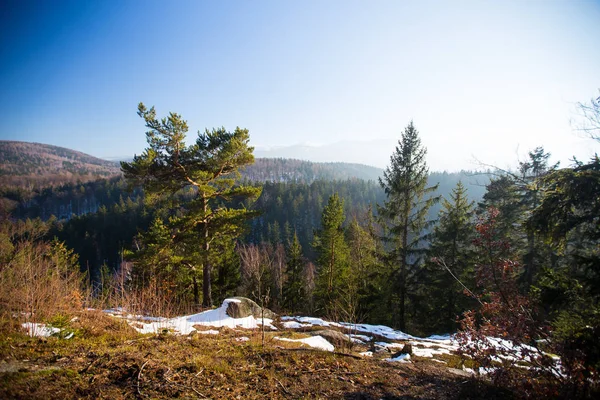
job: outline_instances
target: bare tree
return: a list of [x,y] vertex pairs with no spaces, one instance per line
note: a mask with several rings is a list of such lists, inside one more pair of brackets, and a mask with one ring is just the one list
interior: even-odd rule
[[589,103],[577,103],[577,107],[579,112],[579,115],[582,121],[578,122],[578,126],[576,129],[585,133],[595,140],[600,141],[600,97],[590,99]]

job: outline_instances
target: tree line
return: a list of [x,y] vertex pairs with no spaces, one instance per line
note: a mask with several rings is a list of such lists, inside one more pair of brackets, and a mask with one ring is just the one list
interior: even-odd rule
[[[568,375],[579,385],[588,385],[600,365],[600,353],[595,339],[600,328],[600,247],[600,160],[597,155],[587,162],[575,160],[573,165],[562,169],[541,146],[532,150],[514,171],[494,169],[479,204],[472,200],[464,184],[459,180],[448,195],[441,197],[426,164],[426,150],[412,121],[404,130],[378,183],[364,181],[256,184],[240,178],[240,168],[254,162],[247,129],[236,128],[232,133],[222,128],[199,132],[195,143],[186,146],[187,123],[177,113],[158,119],[155,110],[140,104],[138,113],[146,124],[148,148],[131,162],[121,163],[130,191],[141,187],[145,196],[121,201],[110,210],[104,208],[92,215],[53,225],[52,234],[68,242],[76,235],[82,236],[74,250],[82,255],[95,253],[97,263],[103,246],[111,246],[115,268],[126,268],[128,288],[138,289],[159,281],[153,288],[183,304],[208,307],[232,294],[246,295],[278,311],[315,314],[338,320],[387,324],[414,334],[444,333],[459,330],[469,338],[497,335],[539,350],[529,358],[540,362],[538,372],[549,368],[547,353],[560,354]],[[495,356],[476,348],[469,355],[484,365]]]

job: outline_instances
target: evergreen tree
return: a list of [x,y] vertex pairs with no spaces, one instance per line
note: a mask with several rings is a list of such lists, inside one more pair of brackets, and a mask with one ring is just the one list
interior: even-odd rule
[[373,218],[370,208],[366,214],[366,226],[362,226],[355,216],[347,229],[348,242],[350,249],[350,263],[349,294],[353,295],[356,299],[356,317],[361,319],[366,318],[375,313],[378,308],[381,308],[381,295],[386,281],[382,262],[381,261],[381,254],[378,237],[375,232]]
[[413,277],[418,270],[424,250],[422,243],[426,237],[424,231],[431,225],[426,219],[428,210],[439,198],[426,195],[436,190],[437,186],[427,187],[428,170],[425,159],[426,150],[421,144],[418,132],[411,121],[404,131],[403,135],[390,159],[390,164],[383,173],[380,183],[385,192],[387,199],[379,209],[379,213],[388,230],[387,241],[393,244],[388,256],[393,273],[394,292],[398,292],[394,300],[397,311],[394,322],[400,329],[404,330],[406,326],[406,304],[410,289],[414,292]]
[[486,211],[490,206],[499,210],[497,225],[498,232],[514,251],[522,263],[522,272],[521,281],[526,291],[534,282],[540,265],[550,262],[553,256],[548,246],[541,241],[534,230],[527,229],[525,223],[533,211],[539,206],[544,190],[544,176],[557,168],[559,164],[549,165],[550,154],[545,152],[543,147],[538,147],[528,153],[528,160],[519,163],[519,172],[511,172],[498,169],[498,176],[491,181],[480,205],[480,211]]
[[315,291],[318,307],[322,310],[322,314],[333,318],[337,318],[337,307],[347,278],[348,260],[348,248],[345,239],[342,225],[345,219],[344,210],[344,202],[339,198],[338,193],[333,193],[323,211],[321,221],[322,229],[315,233],[314,245],[318,255],[318,273]]
[[[138,107],[138,115],[143,118],[148,129],[146,136],[149,147],[139,156],[135,156],[132,163],[122,162],[121,167],[127,180],[134,185],[142,184],[147,198],[161,200],[173,217],[167,222],[172,231],[171,242],[181,243],[182,264],[194,267],[199,255],[201,259],[203,287],[203,307],[212,306],[212,273],[211,245],[216,238],[233,240],[242,233],[244,222],[256,214],[243,207],[243,201],[248,198],[257,198],[260,193],[260,188],[249,186],[235,186],[239,173],[239,168],[254,163],[253,148],[249,146],[248,130],[237,128],[231,133],[222,128],[199,133],[195,144],[186,147],[185,139],[188,128],[187,123],[178,114],[170,113],[169,117],[158,120],[154,108],[148,110],[141,102]],[[222,201],[238,202],[240,208],[226,207]]]
[[[520,178],[519,183],[521,199],[520,204],[523,211],[522,225],[531,214],[540,204],[543,195],[544,187],[544,182],[541,178],[550,172],[557,169],[559,164],[549,165],[548,161],[550,157],[550,153],[545,153],[543,147],[538,147],[528,153],[529,159],[520,163]],[[540,266],[551,257],[550,250],[539,238],[535,230],[524,227],[526,232],[526,238],[527,246],[522,258],[524,267],[523,280],[527,290],[532,284]]]
[[459,181],[448,199],[443,199],[438,221],[433,233],[430,251],[432,258],[428,263],[427,284],[426,290],[429,298],[427,314],[429,318],[428,329],[434,332],[453,332],[457,329],[456,318],[472,306],[472,298],[464,293],[466,288],[473,288],[474,280],[474,264],[476,256],[472,242],[474,238],[475,224],[473,220],[474,210],[474,202],[468,200],[467,191],[463,184]]
[[305,266],[305,261],[303,257],[301,246],[296,232],[295,231],[291,242],[289,242],[287,252],[287,278],[285,281],[283,289],[284,304],[284,308],[288,311],[293,313],[299,310],[305,299],[305,283],[303,277],[303,273]]

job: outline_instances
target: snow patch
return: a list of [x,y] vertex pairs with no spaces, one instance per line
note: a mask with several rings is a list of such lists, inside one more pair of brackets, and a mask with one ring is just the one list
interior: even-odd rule
[[410,354],[402,354],[394,358],[390,358],[384,360],[386,361],[393,362],[400,362],[405,363],[410,362],[410,358],[411,358]]
[[282,341],[303,343],[308,345],[311,347],[321,349],[321,350],[333,352],[334,350],[334,346],[321,336],[317,335],[311,337],[299,339],[292,339],[286,338],[274,337],[274,339]]
[[[44,325],[46,324],[28,322],[22,324],[22,327],[26,329],[29,336],[34,337],[49,337],[58,333],[62,330],[61,329]],[[70,336],[72,337],[72,333]]]
[[272,330],[277,330],[272,324],[273,320],[266,318],[263,319],[250,316],[243,318],[233,318],[226,314],[227,307],[229,303],[237,303],[242,302],[238,299],[225,299],[220,307],[199,313],[186,316],[177,317],[169,319],[160,317],[139,317],[128,314],[124,314],[122,310],[116,309],[106,310],[104,311],[116,317],[126,318],[131,326],[141,333],[157,333],[165,331],[186,335],[194,331],[206,334],[219,331],[203,331],[194,329],[194,325],[217,327],[255,329],[263,325]]

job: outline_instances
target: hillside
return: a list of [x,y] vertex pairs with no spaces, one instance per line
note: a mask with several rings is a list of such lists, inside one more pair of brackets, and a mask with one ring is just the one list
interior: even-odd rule
[[24,187],[38,187],[68,183],[68,182],[87,181],[99,178],[106,178],[120,174],[120,168],[118,163],[104,160],[70,149],[46,144],[12,141],[0,141],[0,178],[5,185]]
[[376,181],[382,173],[381,169],[374,167],[361,164],[344,163],[340,162],[320,163],[302,160],[281,158],[256,158],[254,165],[246,167],[242,173],[245,178],[257,182],[287,182],[310,183],[316,180],[336,180],[359,179]]

